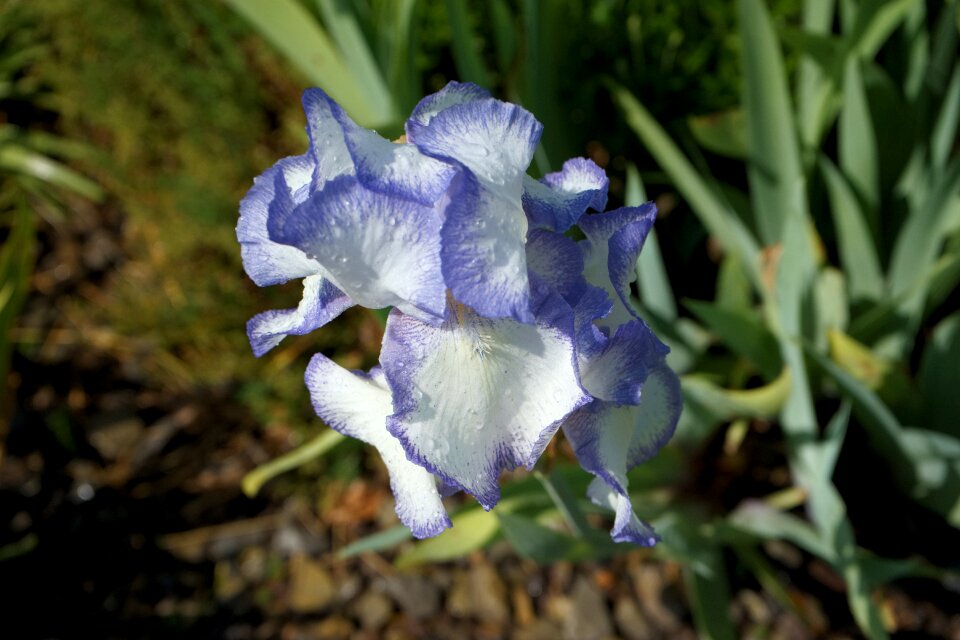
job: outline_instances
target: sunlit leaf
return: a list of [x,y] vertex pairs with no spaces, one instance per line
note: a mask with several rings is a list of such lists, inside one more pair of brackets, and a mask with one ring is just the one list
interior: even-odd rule
[[431,562],[437,562],[455,559],[481,548],[491,541],[500,529],[498,516],[506,512],[505,505],[501,502],[496,513],[486,511],[478,507],[465,510],[451,517],[453,526],[437,536],[419,542],[399,556],[395,561],[396,567],[401,568]]
[[879,235],[879,156],[870,109],[858,60],[852,57],[847,63],[843,86],[843,104],[838,121],[838,149],[840,169],[849,181],[858,199],[863,205],[862,210],[869,234],[863,241],[868,243]]
[[393,106],[392,98],[380,70],[367,42],[360,25],[351,7],[351,3],[346,0],[314,0],[319,8],[327,32],[336,44],[344,63],[352,70],[354,77],[359,80],[372,99],[383,101],[388,106]]
[[325,90],[362,126],[380,127],[396,123],[399,118],[381,77],[359,75],[337,48],[327,32],[302,4],[294,0],[272,0],[266,3],[259,0],[228,0],[229,4],[242,15],[275,47],[288,58],[310,83]]
[[324,432],[301,446],[269,462],[258,467],[244,476],[242,483],[242,489],[249,498],[255,496],[266,482],[279,475],[302,465],[321,456],[343,441],[345,437],[332,429]]
[[718,418],[751,417],[769,418],[776,415],[783,407],[789,394],[791,375],[787,369],[783,369],[779,376],[769,384],[755,389],[743,390],[734,390],[724,389],[701,377],[693,375],[682,376],[681,380],[684,396],[707,408]]

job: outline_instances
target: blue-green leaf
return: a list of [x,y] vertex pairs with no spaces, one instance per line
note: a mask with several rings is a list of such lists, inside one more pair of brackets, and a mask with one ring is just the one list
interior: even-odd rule
[[327,91],[361,126],[380,127],[396,123],[399,119],[390,96],[386,91],[381,78],[374,76],[361,76],[344,58],[322,26],[297,0],[273,0],[269,3],[258,0],[227,0],[232,7],[243,16],[313,84]]
[[[662,258],[656,231],[651,230],[645,241],[643,250],[636,263],[637,280],[640,300],[645,309],[666,321],[671,321],[677,318],[676,304]],[[638,171],[633,163],[628,163],[626,174],[625,206],[638,206],[648,200]]]
[[879,175],[878,160],[879,156],[870,109],[868,103],[859,61],[852,57],[847,61],[843,86],[843,106],[840,113],[838,127],[838,149],[840,168],[851,184],[859,200],[862,204],[863,217],[868,226],[869,236],[864,240],[868,241],[879,236]]
[[343,548],[337,553],[338,557],[344,559],[365,553],[383,552],[411,539],[411,534],[408,528],[402,525],[398,525],[388,529],[369,535]]
[[530,559],[539,564],[547,564],[570,557],[578,545],[578,539],[545,526],[526,516],[514,514],[498,512],[496,516],[505,537],[511,544],[518,555]]
[[461,80],[472,82],[484,87],[490,87],[491,83],[487,70],[477,46],[477,39],[470,21],[468,6],[465,0],[447,0],[446,5],[448,18],[452,33],[451,42],[455,62]]
[[929,341],[924,349],[919,371],[918,381],[924,400],[924,423],[929,428],[947,433],[956,429],[958,417],[960,413],[960,384],[960,312],[955,312],[936,326]]
[[873,236],[859,201],[844,178],[829,159],[821,154],[819,166],[825,178],[831,205],[831,211],[838,238],[838,247],[850,297],[852,301],[875,300],[881,296],[883,289],[883,280]]
[[757,316],[749,310],[733,310],[702,302],[688,300],[683,303],[724,342],[732,349],[752,361],[758,368],[766,380],[772,380],[780,373],[782,366],[778,351],[777,342]]
[[314,0],[318,6],[327,31],[335,42],[344,61],[369,95],[370,99],[380,100],[395,113],[396,109],[389,90],[352,8],[347,0]]
[[775,244],[783,238],[785,219],[792,215],[802,215],[805,210],[802,173],[796,130],[780,47],[765,3],[760,0],[737,0],[739,32],[742,42],[742,64],[744,71],[743,103],[748,123],[748,169],[755,220],[760,236],[765,244]]
[[625,113],[628,124],[640,138],[648,150],[671,178],[680,192],[689,202],[692,208],[709,232],[717,238],[727,251],[736,253],[756,289],[761,290],[758,260],[759,252],[756,241],[729,206],[723,201],[714,187],[696,171],[690,162],[653,117],[627,89],[617,85],[611,85],[611,91],[616,102]]

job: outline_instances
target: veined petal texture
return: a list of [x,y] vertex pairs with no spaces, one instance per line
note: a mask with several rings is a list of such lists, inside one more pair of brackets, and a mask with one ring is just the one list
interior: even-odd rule
[[442,111],[453,106],[491,98],[490,92],[474,83],[451,81],[441,90],[422,99],[414,109],[405,126],[408,136],[415,136],[414,131],[419,127],[428,125],[432,118]]
[[530,324],[533,320],[524,249],[528,224],[521,205],[524,177],[542,133],[542,126],[530,113],[515,105],[488,98],[469,85],[457,85],[443,95],[428,99],[418,107],[407,126],[409,140],[425,154],[463,167],[464,173],[454,183],[444,225],[441,255],[444,277],[455,298],[485,317],[510,317]]
[[436,328],[394,310],[389,318],[380,361],[394,395],[394,413],[388,420],[388,429],[401,440],[409,458],[426,467],[448,484],[474,495],[485,509],[491,509],[500,496],[497,481],[501,471],[523,465],[531,468],[567,414],[590,400],[580,385],[574,360],[572,316],[568,306],[555,292],[539,291],[535,324],[524,324],[511,319],[487,319],[460,305],[450,305],[445,322]]
[[328,323],[355,304],[349,297],[321,275],[311,275],[303,279],[303,296],[297,308],[265,311],[253,317],[247,324],[248,337],[254,353],[258,358],[276,346],[288,335],[304,335]]
[[376,369],[369,374],[353,372],[344,369],[321,354],[316,354],[311,361],[306,372],[306,380],[316,412],[329,426],[345,435],[359,439],[374,446],[380,454],[389,473],[391,487],[396,499],[396,512],[401,521],[418,538],[433,537],[452,525],[442,503],[435,477],[421,466],[409,461],[398,440],[386,430],[386,418],[393,410],[390,391],[380,370]]
[[341,176],[328,184],[284,217],[276,216],[270,219],[270,236],[280,242],[294,246],[321,264],[326,277],[358,304],[371,308],[395,307],[424,321],[438,323],[442,320],[446,303],[446,290],[440,268],[440,237],[441,215],[439,209],[366,189],[353,177]]
[[240,216],[236,230],[244,269],[253,281],[260,287],[278,284],[317,273],[319,265],[298,249],[275,242],[268,237],[268,218],[278,199],[283,203],[295,203],[306,198],[308,186],[314,171],[314,164],[309,154],[282,159],[254,180],[254,184],[240,203]]

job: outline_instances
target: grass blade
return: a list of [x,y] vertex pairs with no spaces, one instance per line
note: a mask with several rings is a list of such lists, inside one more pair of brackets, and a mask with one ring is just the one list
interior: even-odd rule
[[35,179],[73,192],[95,202],[100,202],[104,194],[100,186],[66,166],[41,154],[20,145],[11,143],[5,143],[0,146],[0,168],[15,173]]

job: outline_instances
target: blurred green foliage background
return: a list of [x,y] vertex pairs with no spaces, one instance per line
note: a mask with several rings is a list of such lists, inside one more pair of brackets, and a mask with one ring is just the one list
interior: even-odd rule
[[[865,637],[882,638],[897,629],[881,605],[884,585],[907,578],[954,585],[960,549],[960,203],[958,3],[914,0],[726,0],[709,3],[638,0],[560,1],[362,0],[87,3],[47,0],[4,3],[0,28],[0,226],[0,367],[15,350],[23,362],[46,358],[51,325],[18,316],[28,300],[57,290],[41,276],[76,213],[90,207],[111,212],[123,250],[95,288],[60,296],[57,326],[130,367],[139,384],[169,392],[217,390],[244,406],[264,429],[287,429],[310,448],[263,469],[258,484],[310,458],[313,462],[271,489],[275,495],[311,489],[316,480],[362,474],[363,450],[318,433],[301,380],[306,359],[318,349],[357,369],[376,362],[381,328],[377,317],[357,310],[315,335],[289,340],[264,361],[252,358],[242,327],[260,310],[295,304],[297,285],[258,291],[242,274],[234,233],[237,204],[255,176],[279,158],[306,147],[299,96],[305,86],[322,86],[361,123],[395,137],[414,103],[452,79],[474,81],[531,110],[546,126],[533,171],[544,174],[574,155],[587,155],[609,171],[614,205],[655,198],[662,216],[638,264],[637,305],[672,348],[671,364],[683,376],[685,411],[675,442],[630,479],[636,498],[665,540],[655,553],[680,565],[700,637],[733,638],[738,633],[724,612],[736,586],[752,580],[785,608],[798,609],[765,551],[770,540],[786,541],[827,564],[842,579],[850,617]],[[580,498],[584,478],[568,468],[569,453],[560,448],[536,477],[513,483],[496,515],[466,505],[453,519],[463,533],[403,547],[398,565],[456,558],[505,537],[519,554],[545,564],[563,559],[603,559],[622,552],[586,521],[601,517]],[[400,529],[348,546],[344,555],[390,548],[406,538]],[[19,391],[9,384],[4,412],[15,417]]]

